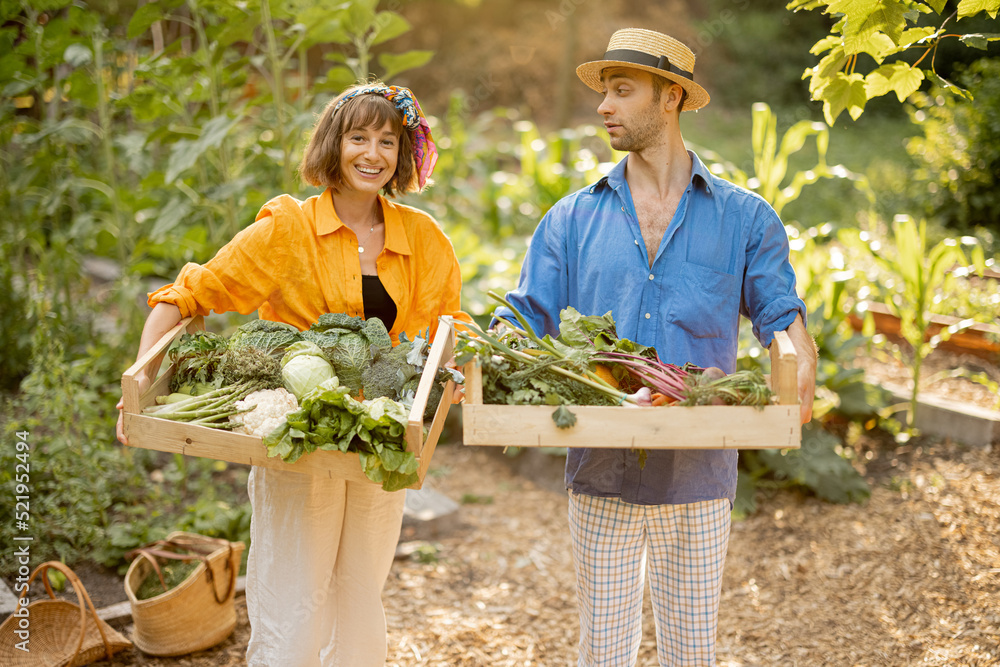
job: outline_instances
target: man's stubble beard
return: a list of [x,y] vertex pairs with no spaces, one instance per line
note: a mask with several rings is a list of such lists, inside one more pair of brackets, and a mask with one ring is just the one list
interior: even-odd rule
[[656,117],[657,101],[654,100],[635,116],[638,120],[630,123],[629,127],[635,126],[635,129],[629,129],[623,124],[625,131],[620,137],[610,137],[610,144],[614,150],[632,152],[643,150],[656,143],[663,129],[664,128],[652,120]]

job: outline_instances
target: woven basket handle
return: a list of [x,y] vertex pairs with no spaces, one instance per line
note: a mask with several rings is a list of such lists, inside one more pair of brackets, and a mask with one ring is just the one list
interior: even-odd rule
[[[48,561],[37,566],[28,579],[27,585],[20,595],[19,601],[27,596],[31,583],[37,576],[46,574],[49,568],[57,569],[64,574],[77,596],[80,613],[80,637],[76,648],[73,654],[69,659],[70,663],[75,659],[81,650],[86,636],[86,615],[88,608],[92,615],[105,647],[106,654],[108,661],[112,659],[113,653],[110,645],[94,606],[81,580],[68,566],[58,561]],[[57,599],[47,576],[43,576],[43,582],[50,599]]]
[[228,552],[225,563],[225,567],[229,574],[228,588],[226,594],[220,598],[214,579],[214,571],[206,559],[205,563],[207,580],[211,583],[213,594],[218,604],[222,604],[231,597],[235,588],[238,570],[232,566],[233,552],[233,542],[223,538],[215,538],[193,533],[178,531],[168,536],[168,542],[172,545],[192,551],[203,553],[207,556],[222,548],[226,548]]
[[[231,595],[236,583],[236,571],[232,566],[233,549],[231,541],[213,538],[205,538],[201,540],[188,539],[180,536],[173,539],[157,541],[136,549],[125,554],[126,559],[130,560],[138,556],[144,557],[149,560],[157,574],[165,591],[167,587],[160,567],[155,557],[189,562],[196,559],[201,561],[205,566],[206,576],[218,604],[223,604]],[[220,598],[215,582],[214,572],[208,560],[208,556],[223,547],[227,547],[229,552],[225,561],[225,567],[230,573],[228,588],[226,594]],[[195,553],[181,554],[169,549],[184,549]]]

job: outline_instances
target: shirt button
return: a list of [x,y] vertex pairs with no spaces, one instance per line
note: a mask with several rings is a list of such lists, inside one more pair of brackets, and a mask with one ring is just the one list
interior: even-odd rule
[[649,274],[648,278],[650,279],[648,280],[654,280],[654,274]]
[[625,209],[622,205],[621,210],[623,212],[625,212]]
[[638,240],[634,240],[635,245],[637,245],[638,247],[639,243]]
[[651,317],[650,313],[646,313],[645,315],[645,319],[650,319]]

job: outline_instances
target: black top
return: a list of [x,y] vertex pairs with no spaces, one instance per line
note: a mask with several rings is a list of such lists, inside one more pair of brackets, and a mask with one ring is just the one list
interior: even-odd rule
[[387,330],[391,329],[397,314],[396,306],[377,275],[362,275],[362,293],[365,318],[378,317],[385,325]]

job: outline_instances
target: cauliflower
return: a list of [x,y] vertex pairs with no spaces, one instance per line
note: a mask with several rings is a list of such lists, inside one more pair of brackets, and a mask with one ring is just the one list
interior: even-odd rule
[[251,411],[230,417],[230,421],[242,422],[242,425],[233,429],[234,432],[264,437],[283,423],[286,415],[298,409],[298,404],[296,398],[284,388],[255,391],[242,400],[236,402],[237,409],[243,409],[254,407]]

